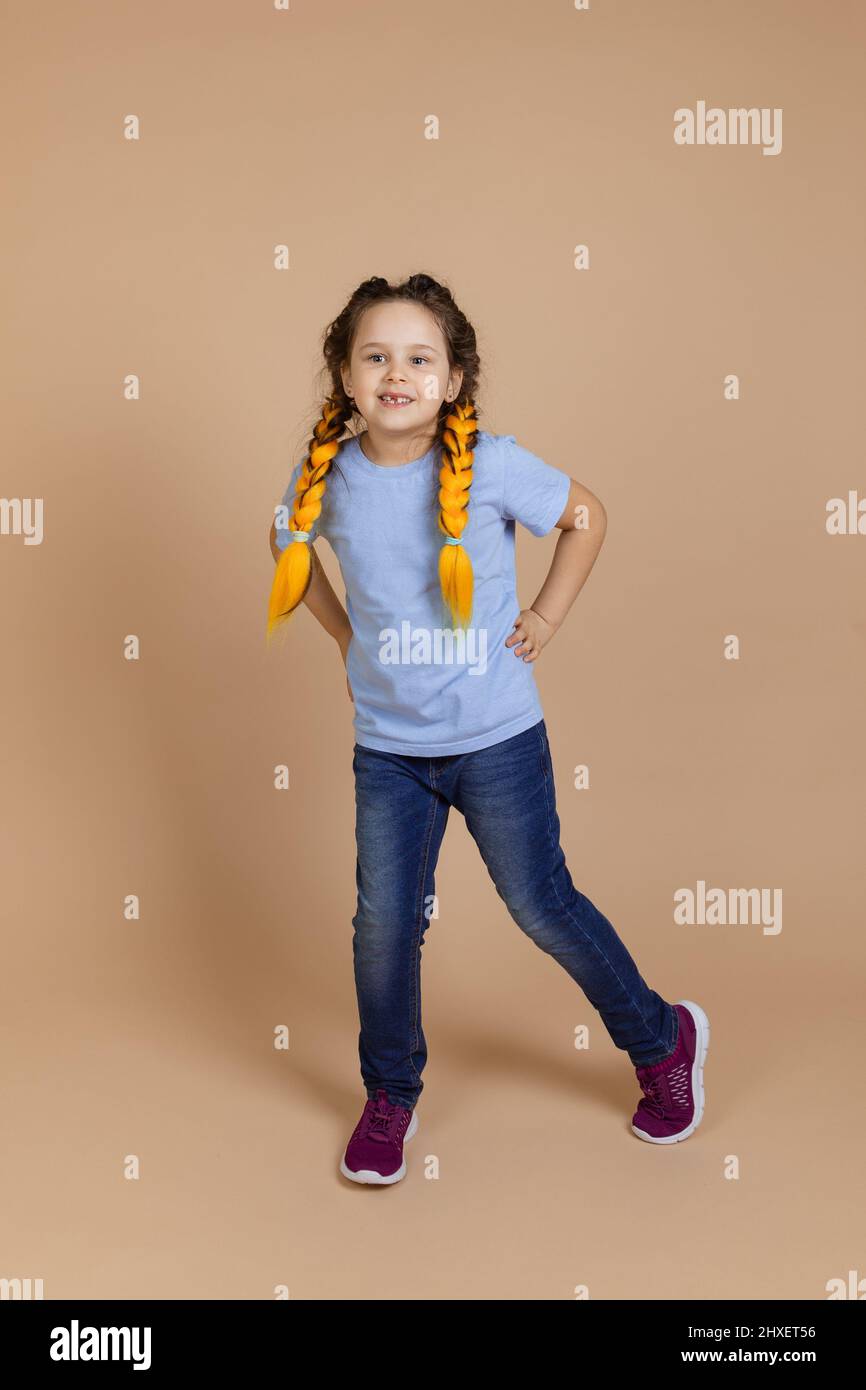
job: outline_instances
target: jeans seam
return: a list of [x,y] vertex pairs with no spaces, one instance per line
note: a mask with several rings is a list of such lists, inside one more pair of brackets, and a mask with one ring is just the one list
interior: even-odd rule
[[418,1010],[420,995],[418,984],[419,961],[423,908],[423,892],[438,806],[438,801],[431,762],[430,767],[433,792],[425,837],[424,847],[419,876],[415,916],[415,930],[411,955],[411,985],[414,1001],[414,1009],[412,1047],[408,1060],[417,1082],[420,1086],[421,1078],[414,1064],[412,1053],[419,1047],[418,1026]]
[[[616,979],[626,998],[630,1000],[646,1025],[648,1021],[640,1011],[636,1002],[617,973],[615,968],[592,935],[586,932],[560,897],[554,876],[551,882],[561,908],[604,961],[612,976]],[[549,841],[555,852],[557,847],[550,816],[550,793],[545,740],[539,725],[538,734],[541,750],[541,762],[544,785],[546,816]]]

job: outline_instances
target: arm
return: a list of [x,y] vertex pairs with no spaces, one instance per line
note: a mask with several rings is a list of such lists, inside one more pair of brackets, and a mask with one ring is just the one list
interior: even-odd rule
[[[522,612],[517,619],[514,632],[506,639],[505,646],[514,647],[515,654],[529,661],[535,660],[545,645],[559,628],[592,569],[606,534],[607,514],[600,500],[580,483],[572,478],[567,504],[556,525],[561,531],[548,575],[532,607]],[[585,524],[577,526],[577,507],[586,508]]]
[[[330,583],[312,542],[310,545],[312,572],[309,586],[303,601],[328,634],[335,639],[340,649],[344,662],[352,635],[352,630],[348,615]],[[270,532],[269,543],[275,561],[279,562],[282,552],[276,542],[276,527],[273,521]]]

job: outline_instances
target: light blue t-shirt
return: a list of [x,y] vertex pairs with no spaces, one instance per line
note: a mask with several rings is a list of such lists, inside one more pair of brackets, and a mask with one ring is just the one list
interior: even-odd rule
[[[408,463],[391,467],[374,464],[364,454],[356,436],[345,439],[328,472],[320,516],[311,527],[311,545],[320,534],[334,549],[345,584],[347,609],[353,632],[347,655],[347,671],[355,703],[355,741],[363,747],[413,756],[442,756],[479,750],[524,731],[543,717],[533,667],[504,644],[520,611],[515,582],[515,523],[519,521],[536,537],[547,535],[563,513],[569,496],[570,477],[521,447],[511,435],[496,436],[479,429],[473,456],[473,477],[462,541],[470,557],[474,576],[473,614],[465,635],[453,627],[441,594],[437,560],[445,538],[437,525],[441,446]],[[301,462],[296,464],[276,517],[278,544],[286,543],[285,525],[292,513]]]

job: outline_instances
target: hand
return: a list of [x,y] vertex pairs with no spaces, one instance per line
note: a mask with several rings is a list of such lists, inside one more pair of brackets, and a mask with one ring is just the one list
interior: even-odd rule
[[529,662],[536,660],[543,648],[554,634],[556,629],[531,607],[530,609],[521,611],[515,622],[513,631],[505,641],[506,647],[513,647],[515,655]]

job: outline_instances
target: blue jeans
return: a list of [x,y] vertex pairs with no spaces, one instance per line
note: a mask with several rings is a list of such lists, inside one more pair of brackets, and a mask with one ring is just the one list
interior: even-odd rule
[[544,719],[524,732],[478,751],[431,758],[383,752],[355,744],[353,762],[356,796],[357,910],[353,920],[353,957],[360,1023],[359,1048],[361,1075],[369,1098],[381,1087],[392,1102],[411,1108],[420,1096],[427,1051],[421,1018],[421,954],[438,855],[451,806],[461,812],[497,891],[515,922],[538,947],[552,956],[578,984],[602,1020],[616,1047],[625,1050],[635,1067],[658,1062],[673,1052],[679,1031],[675,1008],[648,987],[610,922],[574,885],[560,845],[552,762]]

